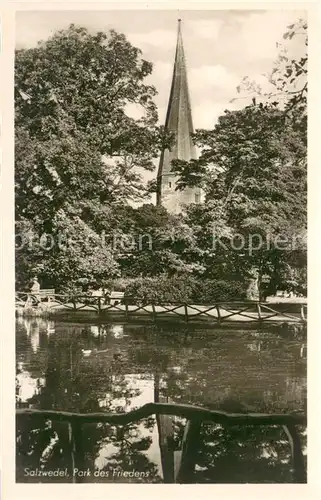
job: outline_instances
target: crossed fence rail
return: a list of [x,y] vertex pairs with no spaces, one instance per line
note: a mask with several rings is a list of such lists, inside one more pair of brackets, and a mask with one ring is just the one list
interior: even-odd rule
[[145,314],[155,320],[169,314],[187,321],[199,318],[208,318],[217,323],[239,320],[258,323],[282,320],[295,323],[307,323],[307,303],[293,303],[281,304],[279,308],[268,303],[257,301],[231,301],[217,302],[211,305],[189,304],[180,302],[172,303],[139,302],[133,297],[125,297],[116,301],[107,296],[103,297],[99,296],[83,295],[74,296],[52,293],[38,295],[24,292],[16,292],[16,306],[24,308],[33,303],[41,303],[46,302],[49,310],[83,311],[87,310],[95,312],[99,315],[111,313],[121,313],[127,318],[140,314]]
[[[75,413],[62,411],[27,409],[16,409],[16,417],[18,421],[24,418],[41,417],[55,421],[66,422],[68,426],[69,445],[72,468],[82,469],[83,465],[82,436],[82,425],[90,423],[107,423],[113,425],[125,425],[153,415],[164,415],[181,417],[187,419],[182,444],[182,451],[175,479],[176,483],[186,483],[191,482],[195,468],[200,440],[201,424],[206,423],[213,423],[228,426],[238,425],[265,426],[282,426],[290,443],[294,483],[305,483],[307,478],[301,442],[296,426],[301,425],[306,425],[307,420],[305,415],[293,414],[282,414],[230,413],[212,410],[201,407],[185,404],[161,403],[149,403],[127,413]],[[77,476],[73,476],[73,482],[79,482]]]

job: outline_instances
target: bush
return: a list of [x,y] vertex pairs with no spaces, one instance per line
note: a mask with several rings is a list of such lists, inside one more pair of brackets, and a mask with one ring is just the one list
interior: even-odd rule
[[113,280],[109,280],[103,283],[104,287],[105,288],[110,290],[111,291],[122,292],[126,292],[125,291],[129,285],[130,286],[134,279],[132,278],[118,278]]
[[153,302],[158,303],[165,303],[169,304],[177,302],[189,302],[194,290],[191,283],[187,279],[181,278],[174,278],[161,277],[157,278],[141,278],[135,279],[132,283],[128,285],[125,291],[125,296],[133,303],[149,303]]
[[138,278],[129,283],[125,291],[125,297],[129,303],[158,303],[171,304],[175,303],[204,304],[212,304],[218,301],[237,300],[241,300],[246,298],[246,284],[236,281],[212,280],[201,280],[188,276],[184,276],[170,277],[165,276],[157,278]]
[[198,287],[193,296],[191,300],[195,303],[204,304],[211,304],[215,302],[223,301],[236,300],[245,300],[247,287],[246,283],[238,281],[216,280],[204,280],[198,282]]

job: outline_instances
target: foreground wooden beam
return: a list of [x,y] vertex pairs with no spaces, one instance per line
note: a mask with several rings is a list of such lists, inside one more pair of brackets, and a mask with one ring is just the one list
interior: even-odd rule
[[300,439],[295,425],[307,425],[307,416],[303,414],[229,413],[222,411],[212,410],[192,405],[156,402],[147,404],[137,409],[127,413],[77,413],[53,410],[23,409],[16,409],[16,415],[17,419],[37,417],[59,421],[67,422],[69,430],[69,443],[72,467],[83,467],[82,436],[82,425],[88,423],[109,423],[113,425],[125,425],[156,414],[156,419],[171,415],[182,417],[188,420],[185,429],[182,444],[182,450],[177,452],[161,445],[161,453],[167,458],[167,451],[171,453],[173,460],[171,464],[171,473],[166,475],[165,482],[187,483],[192,482],[199,444],[201,425],[206,421],[228,426],[235,425],[278,425],[282,426],[288,438],[291,450],[295,483],[306,483],[306,472]]
[[124,425],[147,417],[154,414],[173,415],[185,418],[189,420],[202,418],[202,421],[209,421],[224,425],[286,425],[290,424],[299,425],[306,425],[307,417],[301,414],[276,414],[254,413],[231,413],[215,410],[211,410],[197,406],[185,404],[163,403],[148,403],[139,408],[129,412],[116,414],[112,413],[99,412],[95,413],[79,413],[51,410],[42,410],[25,408],[16,410],[17,417],[24,416],[39,416],[60,421],[64,421],[79,420],[83,423],[96,423],[101,422],[113,424]]

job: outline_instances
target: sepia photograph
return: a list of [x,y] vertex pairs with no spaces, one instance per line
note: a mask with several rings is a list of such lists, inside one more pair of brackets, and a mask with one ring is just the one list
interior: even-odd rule
[[257,10],[92,10],[18,10],[15,16],[14,102],[15,261],[15,390],[16,418],[15,483],[247,484],[307,483],[307,160],[308,18],[306,10],[277,9]]

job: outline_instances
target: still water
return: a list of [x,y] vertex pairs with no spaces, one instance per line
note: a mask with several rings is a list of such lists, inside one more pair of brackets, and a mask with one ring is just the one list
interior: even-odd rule
[[[234,412],[305,412],[306,398],[306,346],[304,341],[283,338],[275,333],[261,331],[213,330],[195,326],[186,327],[170,324],[165,326],[126,324],[94,325],[48,321],[38,318],[18,318],[16,348],[16,393],[17,407],[85,412],[107,411],[126,412],[152,401],[187,403]],[[261,482],[291,482],[290,448],[282,429],[277,427],[242,428],[203,424],[202,441],[197,453],[197,461],[192,482],[228,483]],[[84,426],[82,444],[84,458],[83,467],[77,480],[84,482],[147,482],[151,483],[172,482],[170,461],[174,457],[162,452],[161,428],[154,415],[123,427],[104,424],[88,424]],[[67,425],[38,418],[28,418],[17,422],[17,482],[72,482]],[[179,449],[185,423],[184,419],[172,418],[173,451]],[[39,473],[44,470],[61,471],[61,475],[48,478]],[[305,430],[301,428],[301,437],[306,441]]]

